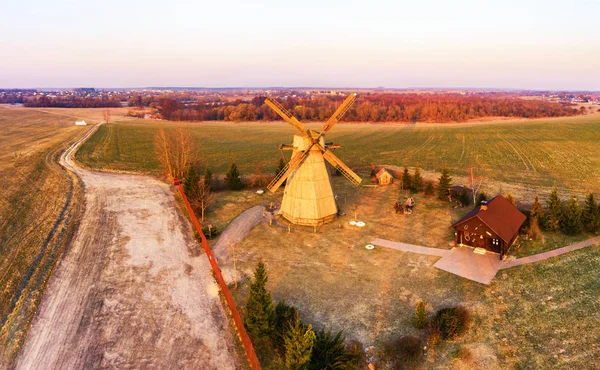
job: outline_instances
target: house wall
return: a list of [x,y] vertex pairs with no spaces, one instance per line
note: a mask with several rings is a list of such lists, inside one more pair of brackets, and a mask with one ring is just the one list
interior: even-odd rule
[[476,217],[472,219],[460,224],[455,227],[456,233],[456,245],[462,244],[474,247],[480,247],[500,254],[504,249],[504,243],[501,238],[499,238],[497,234],[488,227],[479,219]]

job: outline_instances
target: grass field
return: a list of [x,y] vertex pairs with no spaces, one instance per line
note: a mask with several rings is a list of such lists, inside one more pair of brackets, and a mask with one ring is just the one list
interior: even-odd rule
[[[600,144],[600,113],[572,118],[502,121],[489,123],[420,125],[338,124],[326,139],[340,143],[345,147],[335,153],[353,168],[364,168],[371,164],[406,166],[420,165],[425,171],[425,176],[434,179],[444,163],[449,167],[457,183],[465,182],[469,166],[474,164],[477,174],[485,177],[484,189],[491,193],[511,191],[528,203],[535,192],[546,194],[549,188],[557,186],[562,196],[589,191],[600,192]],[[262,163],[267,171],[274,171],[279,157],[278,144],[291,142],[293,129],[284,123],[183,123],[193,130],[203,163],[208,164],[217,172],[224,173],[232,162],[237,163],[243,174],[255,171],[257,164]],[[173,126],[174,123],[143,120],[124,119],[119,123],[104,126],[79,151],[77,159],[92,168],[157,173],[158,166],[153,154],[153,137],[158,128]],[[310,123],[307,127],[319,129],[320,125]]]
[[69,144],[87,128],[74,126],[75,120],[83,118],[94,121],[94,117],[101,117],[101,110],[68,110],[52,109],[42,110],[0,107],[0,198],[0,368],[4,368],[17,351],[40,299],[47,279],[73,231],[74,221],[80,204],[81,190],[76,179],[57,164],[58,156]]

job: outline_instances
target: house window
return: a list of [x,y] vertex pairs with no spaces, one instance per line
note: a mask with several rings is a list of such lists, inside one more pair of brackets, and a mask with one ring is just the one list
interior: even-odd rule
[[492,244],[496,246],[500,246],[498,245],[500,244],[498,239],[492,239]]

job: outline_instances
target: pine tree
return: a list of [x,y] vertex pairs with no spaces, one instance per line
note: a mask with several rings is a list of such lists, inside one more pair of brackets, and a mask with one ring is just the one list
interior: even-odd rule
[[255,338],[264,338],[271,335],[275,319],[275,312],[273,308],[273,303],[271,294],[266,288],[266,284],[268,280],[268,274],[264,264],[261,260],[258,264],[254,273],[254,280],[250,285],[249,295],[245,305],[246,310],[245,323],[248,330]]
[[298,314],[297,308],[287,304],[284,300],[277,303],[275,310],[275,315],[274,328],[272,338],[272,342],[275,349],[279,352],[281,356],[285,356],[285,339],[289,330],[290,325]]
[[463,188],[463,189],[460,195],[459,196],[459,201],[463,206],[467,206],[471,204],[471,198],[468,193],[467,188]]
[[424,194],[427,196],[433,196],[435,193],[435,189],[433,181],[427,181],[425,187]]
[[558,196],[558,194],[556,187],[551,193],[546,204],[546,213],[547,215],[545,224],[548,230],[552,230],[554,231],[559,229],[559,221],[561,217],[561,202]]
[[414,170],[411,183],[411,189],[415,192],[419,192],[423,191],[424,187],[423,180],[420,169],[421,168],[417,165]]
[[539,196],[536,194],[534,202],[531,209],[530,214],[531,217],[536,219],[538,223],[538,224],[541,228],[545,228],[545,213],[543,207],[540,202],[539,200]]
[[415,327],[420,329],[424,328],[427,322],[427,315],[425,303],[421,300],[416,304],[414,323]]
[[560,230],[564,233],[568,235],[573,235],[577,234],[581,231],[582,227],[581,218],[581,211],[578,202],[573,195],[567,202],[562,212],[559,220],[559,224]]
[[484,191],[480,191],[477,196],[476,201],[476,205],[479,206],[483,201],[487,201],[488,199],[488,198]]
[[402,186],[403,190],[409,190],[411,187],[411,178],[408,170],[405,166],[404,171],[402,177]]
[[598,207],[598,203],[596,202],[593,194],[590,192],[585,201],[582,213],[582,220],[583,228],[587,231],[593,233],[597,233],[600,229],[600,210]]
[[449,189],[451,186],[451,182],[452,180],[449,173],[449,170],[444,166],[440,177],[438,183],[437,194],[438,192],[438,199],[448,201],[449,199]]
[[190,202],[195,202],[198,200],[200,193],[199,176],[195,166],[191,166],[191,168],[187,172],[185,176],[183,186],[184,184],[184,192],[186,196]]
[[212,172],[209,167],[208,164],[205,168],[204,173],[204,183],[210,190],[212,187]]
[[229,170],[226,175],[226,181],[227,185],[230,190],[239,190],[242,188],[242,184],[239,171],[235,163],[232,163],[232,164]]
[[543,239],[543,235],[541,231],[539,226],[538,219],[530,215],[529,227],[528,232],[529,238],[533,239],[534,240],[538,240]]
[[511,192],[508,192],[506,195],[506,200],[508,200],[512,205],[516,207],[516,201],[514,197]]
[[285,362],[286,368],[295,370],[300,369],[306,369],[309,363],[316,340],[316,336],[310,324],[307,326],[301,323],[298,315],[296,315],[290,326],[289,330],[285,339]]

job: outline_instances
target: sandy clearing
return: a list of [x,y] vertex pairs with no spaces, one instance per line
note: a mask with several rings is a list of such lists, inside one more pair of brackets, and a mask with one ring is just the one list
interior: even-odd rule
[[61,158],[61,164],[78,174],[84,183],[86,207],[74,241],[50,280],[23,347],[15,363],[17,369],[49,368],[56,369],[107,368],[155,368],[234,369],[239,363],[233,352],[233,336],[218,296],[218,289],[205,256],[191,257],[189,252],[194,246],[188,224],[180,213],[168,185],[150,177],[87,171],[77,167],[72,158],[77,146],[72,146]]

